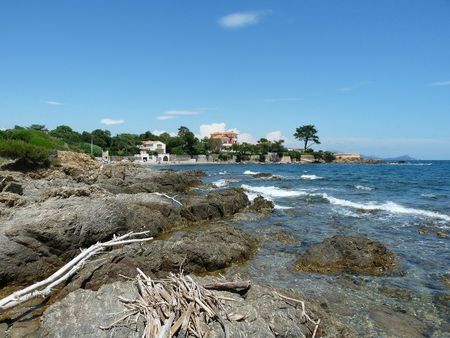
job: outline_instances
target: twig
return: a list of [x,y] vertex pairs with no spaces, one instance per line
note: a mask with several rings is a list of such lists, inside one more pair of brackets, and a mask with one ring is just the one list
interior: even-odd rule
[[153,192],[152,194],[159,196],[165,197],[180,205],[181,206],[183,206],[183,204],[174,197],[178,196],[176,195],[172,197],[166,194],[157,192]]
[[36,283],[14,293],[0,300],[0,312],[11,308],[37,297],[47,297],[53,290],[53,288],[68,279],[78,271],[86,262],[89,258],[104,251],[105,248],[120,245],[138,242],[148,241],[153,239],[152,237],[140,239],[127,239],[130,238],[148,233],[146,230],[145,232],[133,233],[132,232],[118,237],[114,236],[112,240],[103,243],[99,242],[86,249],[82,250],[80,254],[75,257],[70,261],[50,276],[44,280]]

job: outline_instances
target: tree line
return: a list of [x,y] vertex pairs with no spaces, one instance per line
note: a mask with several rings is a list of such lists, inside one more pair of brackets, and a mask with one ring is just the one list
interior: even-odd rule
[[34,154],[38,158],[44,158],[49,151],[56,150],[71,150],[84,152],[96,156],[101,156],[102,150],[108,150],[111,156],[133,156],[139,152],[139,145],[145,140],[160,141],[166,144],[166,151],[171,154],[178,155],[214,155],[220,160],[229,160],[233,156],[238,161],[245,161],[250,159],[264,161],[267,154],[273,153],[279,156],[287,155],[294,159],[299,159],[302,154],[311,154],[317,159],[322,159],[328,162],[334,160],[334,156],[331,152],[313,151],[311,145],[320,143],[316,128],[312,125],[306,125],[297,128],[294,136],[304,144],[303,150],[288,150],[284,145],[284,140],[272,141],[265,138],[259,139],[256,144],[244,143],[233,144],[230,149],[224,151],[221,140],[208,138],[200,139],[184,125],[180,127],[176,135],[165,133],[157,135],[149,131],[140,134],[122,133],[113,136],[109,130],[97,129],[90,132],[86,131],[78,132],[66,125],[61,125],[49,131],[44,125],[35,124],[28,127],[15,126],[11,129],[0,131],[0,156],[11,157],[16,149],[30,157]]

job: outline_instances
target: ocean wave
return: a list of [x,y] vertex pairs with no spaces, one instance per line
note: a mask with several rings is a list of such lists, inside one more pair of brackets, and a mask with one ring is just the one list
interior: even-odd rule
[[[273,199],[271,196],[261,193],[255,192],[251,192],[250,189],[244,188],[248,191],[246,193],[248,198],[252,203],[257,196],[262,196],[268,200],[272,201],[273,203]],[[293,207],[279,205],[279,204],[274,203],[274,209],[281,210],[293,209]],[[244,187],[250,187],[246,185],[242,185],[243,189]]]
[[354,188],[358,190],[360,190],[371,191],[375,189],[367,186],[359,185],[355,185]]
[[345,207],[349,207],[362,210],[373,211],[384,211],[396,214],[405,214],[419,216],[423,216],[431,218],[435,218],[450,222],[450,216],[433,211],[405,207],[392,201],[388,201],[383,203],[368,202],[370,203],[359,203],[333,197],[328,195],[324,193],[322,196],[324,199],[328,200],[331,204]]
[[255,175],[261,173],[259,172],[255,172],[248,170],[247,170],[242,174],[247,175]]
[[293,209],[293,207],[286,206],[282,206],[277,204],[274,204],[274,209],[283,210]]
[[423,193],[425,194],[421,194],[420,196],[426,198],[434,199],[438,197],[437,196],[433,194],[429,193]]
[[278,187],[272,186],[251,186],[244,184],[240,185],[244,189],[254,193],[258,193],[264,196],[275,197],[275,198],[286,197],[292,197],[303,196],[307,195],[307,193],[303,191],[291,190],[286,190]]
[[386,165],[392,165],[409,166],[430,166],[434,163],[414,163],[408,162],[404,163],[394,162],[387,162]]
[[219,175],[223,175],[227,174],[227,171],[219,171],[218,175],[219,173]]
[[219,188],[225,187],[226,186],[230,183],[235,182],[239,182],[239,180],[235,179],[220,179],[212,183]]
[[309,175],[303,174],[305,175],[301,175],[301,178],[305,180],[312,180],[323,179],[323,177],[317,176],[313,174]]

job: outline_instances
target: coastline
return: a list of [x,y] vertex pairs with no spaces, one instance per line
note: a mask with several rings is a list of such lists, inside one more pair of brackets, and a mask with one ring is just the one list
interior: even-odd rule
[[[56,337],[65,328],[69,328],[72,336],[78,336],[85,328],[90,309],[105,309],[105,313],[120,312],[121,308],[98,300],[132,296],[133,285],[121,276],[134,277],[137,266],[153,278],[165,278],[170,273],[178,273],[181,268],[201,283],[220,281],[219,274],[228,281],[234,281],[240,276],[251,283],[247,298],[239,298],[239,304],[256,313],[263,308],[264,316],[256,315],[255,320],[226,323],[228,329],[246,337],[250,331],[263,333],[278,318],[282,318],[282,327],[307,335],[311,328],[290,320],[289,314],[298,310],[279,298],[278,294],[304,301],[310,317],[322,320],[318,328],[321,336],[350,337],[364,334],[401,332],[399,336],[412,337],[425,332],[428,322],[417,318],[411,312],[399,314],[394,307],[416,306],[410,299],[423,296],[391,286],[407,278],[402,276],[400,259],[390,239],[360,229],[356,235],[351,220],[367,223],[381,213],[399,210],[416,214],[421,210],[386,205],[341,199],[332,186],[326,195],[319,189],[337,183],[332,173],[339,172],[350,180],[345,185],[353,196],[370,198],[380,187],[367,183],[363,186],[352,186],[352,167],[315,166],[307,175],[296,166],[275,166],[270,171],[254,170],[256,165],[283,163],[227,163],[240,165],[222,172],[206,168],[226,163],[188,163],[194,170],[146,170],[146,166],[134,163],[99,164],[83,154],[60,152],[60,166],[28,173],[1,171],[0,176],[7,179],[7,184],[0,193],[2,204],[0,242],[0,258],[0,294],[5,295],[9,290],[41,280],[89,245],[109,239],[116,233],[148,231],[156,240],[109,250],[85,266],[65,285],[51,296],[51,300],[38,300],[29,304],[39,307],[25,315],[26,322],[13,320],[18,312],[30,310],[27,303],[11,312],[0,313],[0,328],[13,335],[18,329]],[[110,316],[98,316],[92,329],[96,336],[105,337],[108,333],[97,328],[116,320]],[[341,216],[334,208],[344,204],[355,211]],[[430,228],[428,237],[445,241],[446,233],[432,235]],[[80,297],[88,300],[81,315],[78,311]],[[262,295],[270,295],[270,303],[265,305],[258,302]],[[228,311],[240,313],[239,307],[225,302]],[[59,317],[66,317],[67,311],[74,311],[71,323]],[[342,263],[337,264],[330,258],[342,256]],[[364,314],[368,318],[364,325],[357,327]],[[384,306],[373,301],[372,297],[381,297]],[[251,166],[252,174],[245,174],[245,165]],[[379,171],[370,165],[360,170]],[[330,218],[339,228],[338,237]],[[330,214],[324,213],[322,207],[332,210]],[[441,215],[427,212],[431,218]],[[134,336],[128,331],[123,331],[125,336]],[[351,300],[351,295],[358,295],[357,300]],[[354,316],[341,316],[342,311]],[[364,311],[355,312],[363,304]],[[320,223],[314,223],[319,218],[325,219]],[[50,252],[44,256],[36,252]],[[422,304],[428,311],[430,304]],[[414,170],[429,170],[418,167]]]

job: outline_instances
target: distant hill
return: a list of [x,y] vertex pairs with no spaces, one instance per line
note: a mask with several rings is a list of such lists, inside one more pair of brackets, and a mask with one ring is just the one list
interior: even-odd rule
[[408,155],[404,155],[400,156],[391,158],[385,158],[382,160],[389,161],[414,161],[418,160]]

